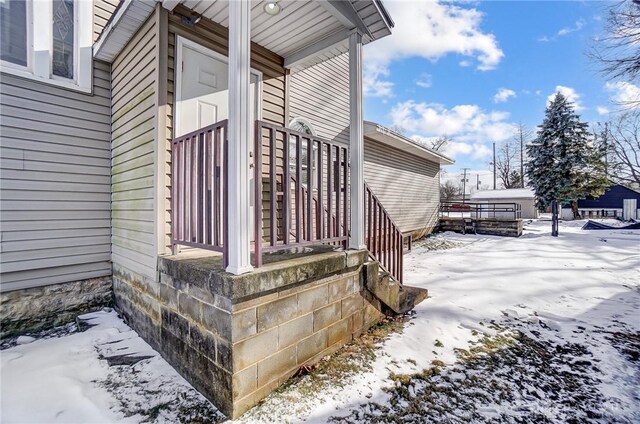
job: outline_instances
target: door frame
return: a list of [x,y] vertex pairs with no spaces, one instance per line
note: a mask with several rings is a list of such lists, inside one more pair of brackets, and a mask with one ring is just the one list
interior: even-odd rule
[[[173,108],[173,137],[175,138],[179,132],[181,124],[178,116],[179,112],[178,103],[181,98],[182,90],[182,68],[181,64],[183,60],[183,49],[186,47],[225,63],[228,65],[229,61],[228,57],[192,40],[180,35],[176,35],[176,40],[174,65],[175,75],[174,79],[175,93]],[[251,75],[255,75],[257,83],[256,103],[256,108],[254,120],[262,120],[263,73],[251,67]]]

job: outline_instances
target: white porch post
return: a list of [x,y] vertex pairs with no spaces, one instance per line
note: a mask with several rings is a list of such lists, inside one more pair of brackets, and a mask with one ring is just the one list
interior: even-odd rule
[[227,271],[236,275],[249,272],[253,269],[250,263],[250,236],[251,220],[250,216],[249,153],[253,133],[250,118],[250,17],[251,7],[250,0],[235,0],[229,2],[229,77],[228,163],[228,262]]
[[349,240],[349,249],[360,249],[365,248],[364,223],[365,212],[364,207],[364,177],[363,173],[364,163],[363,118],[362,62],[362,35],[355,30],[349,37],[349,62],[350,112],[350,208],[351,212],[350,221],[350,228],[351,236]]

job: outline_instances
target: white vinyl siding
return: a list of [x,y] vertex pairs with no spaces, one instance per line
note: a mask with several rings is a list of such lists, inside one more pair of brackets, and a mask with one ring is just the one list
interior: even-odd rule
[[157,111],[155,89],[157,74],[155,58],[158,38],[153,14],[114,61],[112,65],[112,142],[111,146],[112,254],[113,263],[150,278],[155,279],[157,255],[155,244],[155,154],[154,146],[156,135],[155,123]]
[[413,232],[419,234],[437,225],[439,206],[439,164],[428,160],[388,146],[365,137],[364,144],[364,156],[365,160],[364,171],[365,181],[371,188],[402,232]]
[[319,137],[349,143],[349,67],[348,52],[336,57],[291,74],[289,78],[289,91],[290,119],[303,118],[309,121]]
[[93,5],[94,16],[93,29],[93,41],[95,42],[98,38],[102,31],[113,14],[116,8],[120,2],[120,0],[94,0]]
[[6,291],[110,275],[110,120],[110,87],[109,64],[95,61],[93,72],[93,95],[64,89],[45,83],[2,73],[0,131],[0,225],[1,229],[0,290]]

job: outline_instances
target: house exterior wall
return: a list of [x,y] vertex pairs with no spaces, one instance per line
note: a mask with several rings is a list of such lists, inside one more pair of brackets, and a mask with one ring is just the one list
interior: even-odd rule
[[110,93],[109,64],[95,61],[93,75],[94,88],[92,95],[2,73],[0,129],[2,158],[0,166],[1,229],[0,290],[5,291],[76,281],[110,275],[110,189],[109,185]]
[[98,38],[106,24],[113,14],[116,8],[120,2],[120,0],[94,0],[93,5],[94,14],[93,31],[93,41],[95,42]]
[[289,97],[289,120],[296,118],[305,118],[312,124],[317,136],[327,139],[349,143],[349,127],[350,117],[349,94],[349,57],[346,53],[336,57],[291,74],[288,79]]
[[391,217],[403,233],[412,233],[415,239],[431,232],[438,224],[440,168],[439,164],[394,148],[365,137],[364,144],[364,173],[365,181],[371,188]]
[[158,77],[157,61],[159,32],[156,14],[153,14],[112,63],[111,140],[112,259],[114,266],[121,266],[151,278],[155,278],[156,270],[156,173],[156,136],[157,98],[156,93]]

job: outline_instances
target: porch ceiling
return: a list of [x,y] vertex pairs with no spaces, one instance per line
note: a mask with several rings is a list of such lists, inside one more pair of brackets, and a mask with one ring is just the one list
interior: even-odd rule
[[[285,66],[294,69],[310,65],[347,51],[347,38],[352,29],[357,28],[364,33],[363,41],[367,43],[390,34],[390,29],[393,25],[379,0],[358,0],[354,1],[338,0],[280,0],[276,3],[281,7],[281,12],[275,16],[268,15],[264,9],[269,0],[252,0],[251,27],[251,37],[252,41],[272,51],[285,59]],[[181,4],[198,14],[222,25],[228,27],[228,8],[229,0],[164,0],[163,5],[172,10],[177,4]]]
[[[272,51],[285,59],[285,66],[294,70],[317,63],[347,51],[348,47],[348,34],[354,29],[358,29],[364,34],[363,41],[367,43],[390,34],[393,23],[379,0],[278,0],[282,12],[273,17],[263,10],[268,0],[252,0],[251,27],[251,37],[252,41]],[[109,24],[108,33],[101,34],[93,53],[99,59],[112,60],[117,54],[124,43],[137,29],[131,24],[129,14],[140,20],[143,14],[134,9],[132,0],[124,0],[120,7],[118,19],[125,22],[119,22],[116,18]],[[158,0],[167,10],[172,10],[179,4],[191,9],[194,17],[199,15],[228,28],[229,0]],[[152,5],[154,1],[145,0],[146,7]]]

